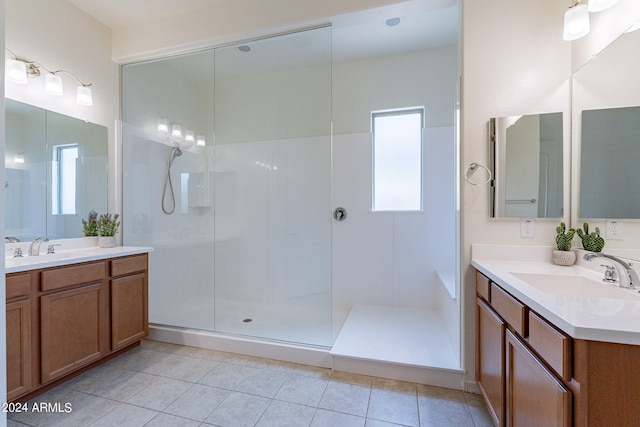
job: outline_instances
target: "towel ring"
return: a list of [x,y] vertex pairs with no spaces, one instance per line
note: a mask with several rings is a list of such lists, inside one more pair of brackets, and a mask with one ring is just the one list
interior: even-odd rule
[[[490,170],[485,166],[481,164],[473,162],[470,165],[466,170],[464,174],[464,177],[466,181],[475,186],[481,185],[485,185],[491,182],[492,180],[492,174]],[[469,173],[471,172],[475,173],[475,172],[478,168],[482,168],[486,170],[488,175],[488,179],[484,182],[480,183],[473,182],[469,177]]]

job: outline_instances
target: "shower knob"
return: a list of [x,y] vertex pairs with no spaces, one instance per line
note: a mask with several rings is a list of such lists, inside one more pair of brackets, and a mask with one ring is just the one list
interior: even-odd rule
[[347,216],[347,212],[345,208],[341,207],[337,207],[333,212],[333,216],[336,221],[341,221],[345,220]]

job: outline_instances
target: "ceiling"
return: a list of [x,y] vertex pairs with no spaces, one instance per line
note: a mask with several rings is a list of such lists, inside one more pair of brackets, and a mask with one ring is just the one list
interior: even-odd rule
[[[374,54],[380,55],[456,44],[458,32],[458,0],[415,0],[395,3],[385,6],[330,18],[336,37],[340,38],[343,52],[334,51],[334,59],[339,60],[348,57],[362,57]],[[131,26],[218,5],[234,0],[67,0],[67,1],[115,31],[120,28]],[[394,27],[388,27],[383,23],[390,18],[400,18],[400,24]]]
[[107,0],[67,0],[67,1],[113,30],[118,28],[125,27],[172,16],[226,2],[228,0]]

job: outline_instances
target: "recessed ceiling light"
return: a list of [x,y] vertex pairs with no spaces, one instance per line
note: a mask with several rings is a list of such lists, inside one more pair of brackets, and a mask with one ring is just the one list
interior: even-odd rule
[[396,26],[400,23],[401,19],[400,17],[393,17],[395,18],[390,18],[385,21],[385,24],[390,27]]
[[251,47],[247,45],[242,45],[238,47],[238,51],[239,50],[242,52],[249,52],[251,51]]

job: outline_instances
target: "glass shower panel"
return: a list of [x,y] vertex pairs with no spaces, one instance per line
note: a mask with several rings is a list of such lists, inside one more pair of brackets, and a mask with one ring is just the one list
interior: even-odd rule
[[[212,262],[214,248],[213,187],[212,183],[213,147],[201,147],[178,136],[171,136],[171,124],[179,124],[184,132],[191,129],[195,135],[203,135],[210,144],[213,140],[214,52],[209,51],[123,66],[122,70],[123,196],[123,240],[126,245],[154,247],[149,259],[149,319],[151,323],[214,331],[214,266]],[[158,129],[158,122],[166,121],[168,128],[164,132]]]
[[215,319],[217,331],[285,341],[324,346],[331,344],[331,27],[325,27],[217,49],[215,53],[215,243]]

